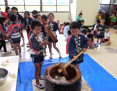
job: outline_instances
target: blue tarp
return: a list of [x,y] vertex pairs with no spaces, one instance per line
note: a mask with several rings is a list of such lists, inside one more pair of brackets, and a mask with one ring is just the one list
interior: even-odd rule
[[[89,55],[85,54],[84,58],[84,62],[80,65],[80,69],[83,77],[91,88],[92,88],[93,91],[117,91],[117,79],[116,79],[103,68],[90,57]],[[19,64],[19,73],[21,74],[18,74],[17,87],[17,91],[33,91],[32,84],[32,80],[35,79],[34,74],[35,70],[34,65],[32,62],[24,62]],[[42,75],[44,75],[44,73],[47,67],[48,67],[54,64],[62,62],[62,63],[66,63],[70,60],[69,59],[68,57],[65,57],[60,59],[58,58],[52,59],[48,59],[43,62],[42,71]]]

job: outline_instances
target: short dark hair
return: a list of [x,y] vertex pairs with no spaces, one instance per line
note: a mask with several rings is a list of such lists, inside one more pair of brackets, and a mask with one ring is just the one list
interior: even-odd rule
[[95,21],[98,23],[100,23],[100,20]]
[[83,19],[81,22],[85,22]]
[[29,11],[25,11],[24,14],[25,15],[27,13],[29,17],[30,15]]
[[10,16],[12,13],[13,12],[9,12],[8,14],[7,12],[7,17],[10,18]]
[[41,17],[43,18],[41,19],[45,19],[47,22],[47,17],[44,13]]
[[4,24],[2,23],[7,19],[4,17],[0,17],[0,24]]
[[33,16],[35,19],[39,16],[42,16],[39,14],[37,14]]
[[70,25],[70,22],[65,22],[65,26]]
[[35,14],[33,15],[40,13],[36,10],[34,10],[33,9],[32,14]]
[[10,13],[10,20],[13,22],[15,22],[17,18],[17,16],[16,15],[12,13],[11,15]]
[[91,33],[91,30],[89,29],[85,32],[87,32]]
[[109,29],[109,26],[106,26],[105,29]]
[[6,11],[8,14],[8,10],[10,9],[10,7],[6,7],[5,9],[5,13]]
[[79,16],[84,14],[80,13],[79,12]]
[[86,30],[82,30],[81,32],[86,35]]
[[71,31],[69,30],[66,32],[70,35],[71,35]]
[[74,21],[74,22],[71,23],[70,28],[71,30],[71,28],[75,29],[76,28],[80,29],[80,27],[78,23]]
[[50,12],[47,16],[49,17],[51,14],[54,18],[54,13]]
[[102,16],[101,20],[104,19],[105,20],[104,16],[103,18]]
[[86,26],[81,27],[84,28],[87,30],[90,29]]
[[94,38],[93,37],[94,35],[90,33],[90,34],[87,35],[87,37],[92,39],[93,42]]
[[12,6],[11,11],[13,10],[17,10],[18,12],[18,8],[17,7],[13,7]]
[[32,30],[37,26],[42,26],[39,20],[34,19],[33,21],[32,19],[31,26]]

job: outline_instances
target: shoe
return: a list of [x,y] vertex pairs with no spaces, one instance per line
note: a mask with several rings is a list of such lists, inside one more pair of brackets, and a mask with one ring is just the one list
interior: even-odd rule
[[11,49],[14,50],[13,46],[11,46]]
[[59,53],[59,58],[62,58],[60,51]]
[[53,53],[49,54],[52,55],[53,55]]
[[52,59],[52,55],[51,54],[49,58]]
[[41,76],[40,74],[39,78],[40,80],[44,80],[44,76]]
[[44,86],[39,82],[38,82],[34,85],[40,89],[44,89]]
[[28,45],[29,45],[29,43],[25,44]]
[[21,53],[19,53],[19,57],[21,57]]
[[21,47],[24,47],[25,45],[26,44],[22,44]]
[[4,54],[11,54],[11,52],[7,51],[8,52],[4,52]]
[[59,58],[62,58],[62,56],[59,56]]

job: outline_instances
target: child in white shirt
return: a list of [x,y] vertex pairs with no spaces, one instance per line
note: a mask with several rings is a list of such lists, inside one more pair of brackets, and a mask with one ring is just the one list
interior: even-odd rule
[[105,45],[107,45],[107,46],[111,44],[110,39],[111,33],[110,35],[109,28],[110,27],[106,27],[105,30],[105,32],[104,37],[105,35],[104,40]]

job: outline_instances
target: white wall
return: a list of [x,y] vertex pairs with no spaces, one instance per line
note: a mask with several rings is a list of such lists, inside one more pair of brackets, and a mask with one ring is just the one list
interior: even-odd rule
[[71,12],[71,21],[74,21],[76,18],[76,6],[77,2],[76,4],[77,0],[73,0],[72,4],[71,2],[71,8],[70,6],[71,10],[70,14]]
[[[57,14],[55,11],[54,15],[55,13],[55,21],[60,20],[60,24],[64,24],[62,23],[66,21],[69,19],[69,13],[61,13],[57,12]],[[42,14],[46,14],[47,15],[49,13],[40,13],[42,16]],[[24,13],[21,13],[22,16],[24,16]],[[32,14],[29,15],[32,16]]]
[[77,17],[82,10],[83,16],[84,21],[85,19],[85,25],[90,25],[94,24],[96,20],[96,16],[99,10],[99,1],[101,0],[77,0],[77,7],[76,11],[76,15]]

